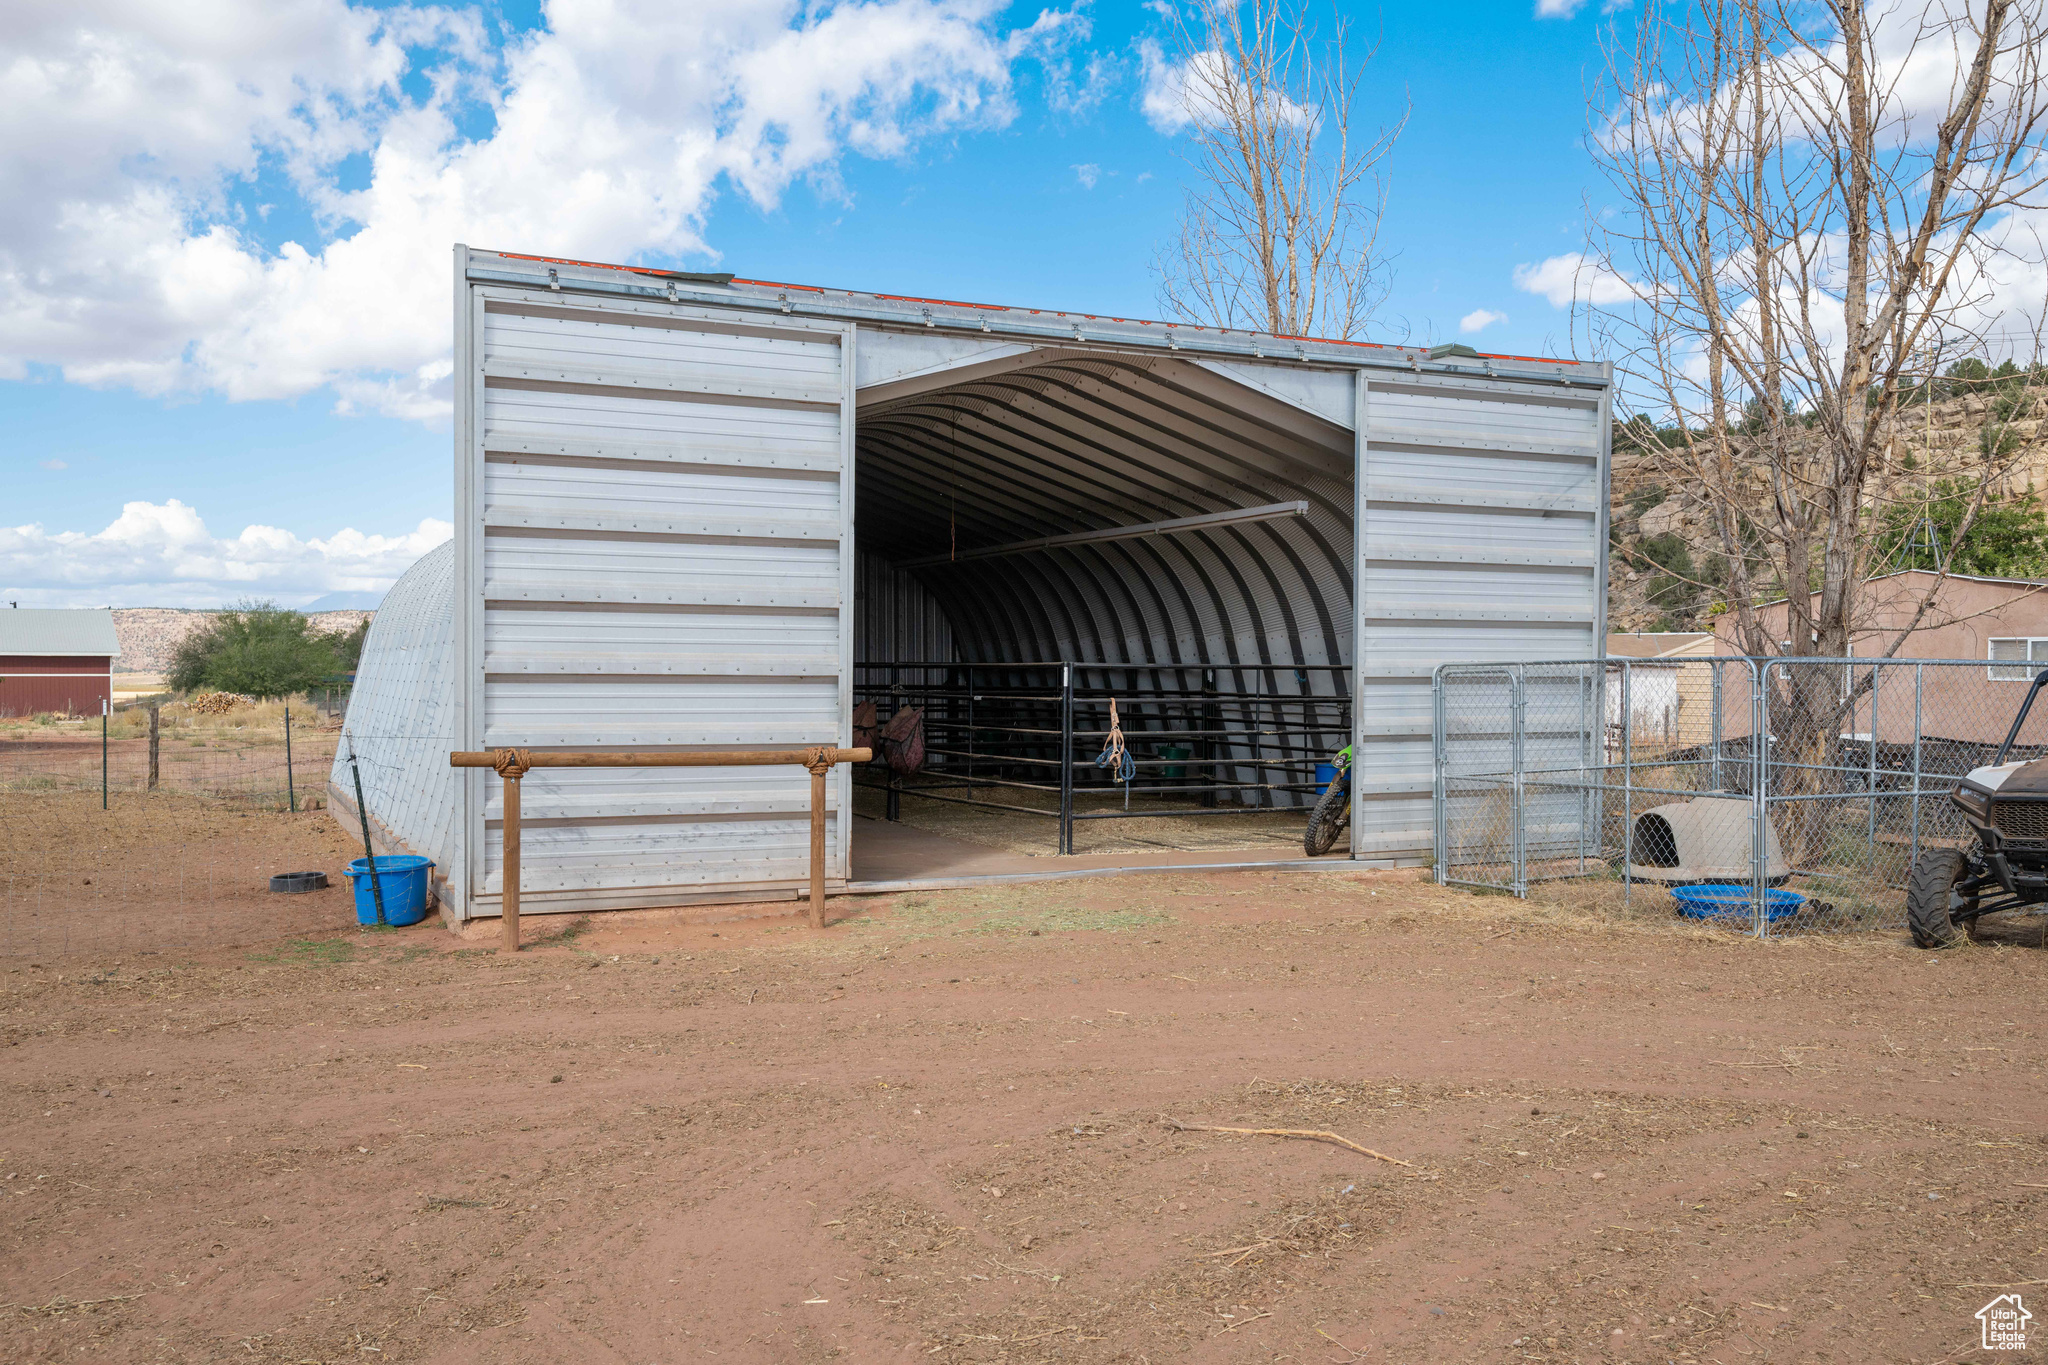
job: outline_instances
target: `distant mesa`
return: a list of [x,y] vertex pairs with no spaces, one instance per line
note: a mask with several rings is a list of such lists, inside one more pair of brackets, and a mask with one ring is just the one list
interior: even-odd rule
[[362,610],[374,612],[380,606],[384,593],[379,591],[362,591],[358,592],[329,592],[298,609],[307,613],[338,610]]
[[[120,672],[162,676],[168,669],[178,644],[191,632],[200,628],[212,613],[202,610],[172,608],[114,608],[114,626],[121,646]],[[320,601],[363,599],[370,606],[324,608],[317,603],[301,609],[308,615],[313,630],[319,633],[346,633],[368,618],[381,593],[333,594]]]

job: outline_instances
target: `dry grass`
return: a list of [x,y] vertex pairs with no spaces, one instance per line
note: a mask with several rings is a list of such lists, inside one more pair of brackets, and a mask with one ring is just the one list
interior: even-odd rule
[[[338,718],[331,719],[305,695],[290,698],[241,703],[225,714],[195,713],[183,698],[160,702],[160,724],[164,737],[282,744],[285,711],[289,705],[295,730],[339,729]],[[98,717],[69,720],[46,714],[29,717],[0,718],[0,739],[20,739],[75,732],[99,733]],[[132,702],[116,708],[108,719],[107,734],[113,740],[144,738],[149,733],[148,705]]]

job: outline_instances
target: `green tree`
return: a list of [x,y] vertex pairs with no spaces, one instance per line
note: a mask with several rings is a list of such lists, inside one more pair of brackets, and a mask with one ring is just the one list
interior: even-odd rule
[[1668,532],[1643,539],[1638,548],[1648,579],[1645,590],[1646,599],[1663,613],[1664,620],[1659,623],[1669,628],[1689,617],[1697,592],[1695,563],[1685,542],[1678,534]]
[[335,637],[313,633],[303,613],[281,609],[271,602],[246,601],[219,613],[179,644],[166,680],[175,691],[219,690],[263,698],[286,696],[301,692],[340,670]]
[[1945,372],[1947,378],[1954,382],[1947,387],[1947,392],[1953,394],[1963,394],[1982,388],[1992,375],[1991,369],[1984,361],[1974,358],[1966,358],[1956,362]]
[[1956,543],[1955,531],[1963,523],[1975,486],[1965,480],[1943,480],[1931,487],[1927,502],[1894,504],[1883,516],[1881,564],[1900,568],[1939,569],[1936,550],[1928,542],[1927,530],[1930,523],[1942,553],[1950,555],[1949,572],[1987,577],[2034,578],[2048,574],[2048,520],[2033,490],[2011,499],[1985,502],[1962,543]]
[[349,631],[330,634],[326,637],[335,647],[337,671],[343,673],[354,672],[357,668],[370,626],[370,620],[366,618]]

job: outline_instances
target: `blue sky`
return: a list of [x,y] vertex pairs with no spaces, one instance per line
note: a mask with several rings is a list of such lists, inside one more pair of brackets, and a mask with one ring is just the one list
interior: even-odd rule
[[[721,124],[724,168],[649,159],[650,185],[633,186],[632,143],[667,148],[662,119],[697,117],[665,93],[689,73],[649,68],[579,2],[553,11],[563,35],[533,6],[371,13],[331,0],[293,0],[294,24],[219,53],[187,34],[139,34],[175,53],[134,71],[135,90],[186,92],[171,102],[217,115],[196,132],[163,132],[118,99],[83,118],[104,166],[97,178],[55,160],[12,168],[29,207],[0,215],[0,262],[57,282],[0,307],[22,325],[0,344],[0,545],[0,594],[39,605],[205,605],[255,594],[300,604],[331,593],[372,594],[442,534],[452,499],[444,396],[448,242],[730,269],[744,276],[1141,316],[1159,315],[1150,260],[1174,229],[1186,167],[1141,111],[1138,43],[1161,32],[1147,7],[1095,2],[1041,21],[1043,8],[896,0],[933,23],[925,48],[872,58],[878,71],[951,71],[908,100],[823,90],[867,51],[851,29],[823,53],[736,57]],[[1358,111],[1369,124],[1413,110],[1392,157],[1382,247],[1395,256],[1393,290],[1372,333],[1387,339],[1462,339],[1490,352],[1559,353],[1569,348],[1565,310],[1515,285],[1515,270],[1578,249],[1593,175],[1581,144],[1598,53],[1599,7],[1547,19],[1527,1],[1343,9],[1358,36],[1382,41]],[[587,130],[557,146],[506,92],[552,80],[548,100],[603,104],[613,78],[643,102],[593,203],[564,211],[559,183],[601,138]],[[61,206],[110,204],[124,235],[96,244],[52,227]],[[732,32],[768,51],[793,7],[764,2]],[[10,40],[83,59],[82,29]],[[506,148],[495,169],[449,153],[495,140]],[[576,82],[551,75],[558,46],[582,64]],[[1476,309],[1506,315],[1474,336],[1458,327]]]

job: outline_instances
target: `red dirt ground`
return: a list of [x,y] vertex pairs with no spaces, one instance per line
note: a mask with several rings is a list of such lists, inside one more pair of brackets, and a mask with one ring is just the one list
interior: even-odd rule
[[[1,932],[0,1289],[14,1361],[684,1361],[1200,1362],[1245,1361],[1927,1362],[1977,1359],[1979,1306],[2044,1283],[2043,954],[2034,931],[1939,955],[1875,940],[1757,943],[1713,931],[1442,891],[1396,873],[1176,875],[833,903],[844,919],[819,936],[789,918],[688,926],[658,914],[528,923],[546,941],[511,959],[433,928],[357,934],[340,890],[290,899],[237,892],[231,946],[152,930],[148,895],[94,903],[102,937]],[[102,882],[127,886],[155,842],[232,843],[243,867],[346,856],[331,824],[152,807],[153,832],[101,841]],[[1161,1122],[1331,1130],[1407,1165],[1320,1142],[1178,1130]],[[19,839],[0,848],[0,875],[35,861]],[[227,918],[193,913],[187,931],[221,930]],[[27,912],[0,902],[0,930]]]

